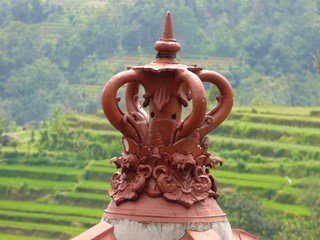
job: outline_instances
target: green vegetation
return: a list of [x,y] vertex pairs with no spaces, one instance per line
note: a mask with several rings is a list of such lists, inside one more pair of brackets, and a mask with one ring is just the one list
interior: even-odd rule
[[[313,225],[304,226],[305,233],[312,235],[317,229],[317,219],[314,215],[319,209],[319,200],[320,151],[318,145],[319,134],[315,123],[320,122],[314,115],[320,108],[270,108],[257,107],[251,108],[235,107],[228,120],[210,134],[210,152],[223,159],[225,165],[212,170],[212,174],[216,177],[221,197],[219,203],[230,219],[232,226],[242,228],[268,239],[284,239],[296,229],[300,229],[302,223],[291,220],[297,218],[301,221],[310,221]],[[2,234],[31,235],[39,238],[56,239],[64,239],[80,233],[98,222],[110,199],[107,191],[110,187],[110,178],[117,169],[108,163],[111,157],[121,155],[121,136],[106,120],[100,111],[93,115],[72,115],[64,116],[59,112],[38,129],[33,130],[34,141],[30,143],[29,149],[25,147],[31,136],[29,129],[18,129],[17,133],[11,133],[19,142],[15,149],[11,145],[1,147],[0,187],[2,194],[0,201],[0,230],[6,229]],[[81,133],[81,142],[85,143],[83,151],[75,145],[76,133]],[[297,121],[303,119],[307,127],[300,128],[286,123]],[[23,216],[26,224],[21,225],[17,223]],[[42,139],[46,131],[47,141]],[[286,236],[285,231],[289,231]]]
[[300,206],[300,205],[285,204],[279,203],[272,201],[268,201],[270,200],[263,199],[262,202],[265,207],[280,211],[285,212],[283,213],[288,213],[296,215],[310,215],[310,211],[309,208]]
[[[60,1],[22,0],[18,1],[0,0],[0,84],[0,120],[8,130],[13,123],[34,128],[38,126],[40,121],[47,119],[58,107],[64,113],[93,113],[100,108],[100,95],[106,81],[117,72],[125,70],[127,66],[139,65],[151,62],[156,54],[153,48],[154,42],[161,34],[165,12],[170,9],[173,16],[176,39],[181,43],[182,48],[177,57],[187,64],[199,66],[221,72],[229,79],[235,91],[235,99],[238,106],[268,106],[277,105],[300,106],[319,106],[319,72],[320,52],[319,48],[320,36],[319,32],[320,6],[316,0],[298,0],[293,2],[273,0],[266,1],[258,0],[254,2],[229,0],[221,1],[204,1],[190,0],[168,1],[142,1],[134,0],[117,2],[84,0],[70,1]],[[313,116],[319,116],[319,110],[309,112]]]
[[93,219],[100,216],[101,215],[101,211],[100,209],[92,208],[88,208],[77,206],[68,205],[52,204],[37,202],[20,201],[18,200],[14,201],[4,200],[0,200],[1,205],[1,209],[13,210],[17,210],[28,213],[42,213],[48,215],[66,215],[73,216],[76,218],[79,216],[86,217],[90,217]]
[[18,240],[47,240],[47,238],[36,237],[32,236],[22,236],[10,234],[0,234],[0,239],[3,240],[13,239]]
[[[243,228],[260,236],[264,239],[315,239],[319,236],[320,144],[320,87],[319,83],[320,71],[320,2],[311,0],[204,1],[200,0],[158,1],[92,1],[88,0],[64,1],[21,0],[17,1],[0,0],[0,173],[0,239],[67,239],[78,234],[99,221],[104,209],[110,200],[107,189],[111,187],[109,181],[116,168],[108,163],[111,157],[121,155],[121,135],[106,120],[101,110],[100,97],[104,84],[113,75],[129,66],[150,63],[155,57],[153,43],[161,34],[165,12],[169,9],[173,15],[175,38],[183,45],[177,59],[189,65],[196,64],[204,68],[219,71],[229,79],[234,89],[236,106],[227,121],[209,135],[209,151],[224,160],[224,165],[212,171],[217,180],[221,197],[219,203],[227,213],[233,227]],[[215,104],[216,88],[207,89],[209,104]],[[123,106],[124,88],[118,92]]]
[[6,231],[10,232],[10,230],[14,229],[18,229],[22,231],[31,231],[35,232],[38,231],[43,233],[48,232],[46,233],[50,233],[51,236],[56,236],[60,238],[65,238],[71,235],[75,234],[80,230],[84,231],[86,229],[77,227],[60,225],[58,229],[55,224],[47,224],[43,223],[39,224],[39,223],[24,222],[23,226],[20,222],[14,221],[4,220],[0,220],[0,228],[2,231]]

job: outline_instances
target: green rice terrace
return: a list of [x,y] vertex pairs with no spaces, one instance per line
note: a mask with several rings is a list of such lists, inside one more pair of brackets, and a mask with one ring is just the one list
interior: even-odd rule
[[[34,240],[49,239],[68,239],[82,232],[99,222],[104,210],[110,200],[108,194],[110,176],[116,171],[116,166],[108,164],[110,158],[121,154],[121,135],[107,121],[101,111],[94,115],[77,115],[61,116],[59,113],[36,129],[25,127],[15,127],[11,132],[3,133],[0,165],[0,239]],[[224,160],[224,165],[212,171],[217,180],[220,196],[219,203],[228,215],[228,210],[224,201],[228,195],[242,195],[254,197],[254,201],[259,201],[267,211],[281,214],[285,221],[295,217],[307,217],[313,214],[313,205],[319,197],[320,187],[319,177],[320,173],[320,108],[258,107],[235,107],[227,120],[209,135],[210,141],[210,152]],[[233,221],[230,216],[231,226]]]

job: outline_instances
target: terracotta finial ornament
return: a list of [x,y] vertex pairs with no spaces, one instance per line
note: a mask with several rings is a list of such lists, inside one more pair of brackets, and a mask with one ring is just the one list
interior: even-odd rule
[[155,50],[157,50],[159,54],[157,55],[160,56],[166,54],[173,54],[173,57],[180,49],[180,45],[173,36],[173,29],[171,16],[170,12],[167,12],[164,25],[163,34],[162,38],[161,38],[154,44]]
[[[175,55],[180,49],[180,45],[174,38],[170,12],[166,13],[163,35],[154,45],[158,53],[157,57],[152,63],[142,66],[136,66],[126,71],[117,74],[108,81],[103,91],[102,102],[104,112],[111,124],[123,134],[123,153],[121,157],[115,157],[110,161],[122,170],[112,175],[110,195],[113,199],[112,207],[120,206],[127,202],[136,202],[142,198],[151,201],[168,201],[189,208],[196,203],[209,199],[218,199],[217,187],[215,179],[208,170],[223,162],[219,158],[211,155],[208,151],[208,139],[206,135],[224,121],[231,110],[233,102],[232,88],[227,79],[220,74],[213,71],[207,71],[197,67],[189,67],[180,63],[175,59]],[[207,113],[207,100],[203,82],[213,83],[218,89],[220,94],[217,98],[217,105]],[[127,83],[125,99],[127,113],[121,110],[118,104],[120,100],[117,96],[117,90]],[[183,107],[187,107],[192,102],[192,110],[186,118],[182,118]],[[141,85],[144,89],[143,99],[139,99],[139,89]]]
[[[135,66],[112,77],[107,83],[103,91],[102,102],[104,112],[110,123],[118,129],[123,135],[122,143],[124,149],[121,157],[113,157],[110,162],[115,164],[121,171],[114,173],[111,180],[111,188],[109,192],[112,199],[104,213],[101,222],[74,238],[74,240],[103,240],[107,239],[128,240],[144,239],[151,240],[195,240],[214,239],[218,240],[257,239],[259,238],[240,229],[232,230],[226,215],[217,204],[218,195],[215,177],[211,175],[209,170],[222,162],[219,158],[211,155],[208,151],[208,139],[206,135],[224,121],[231,110],[233,102],[233,96],[232,89],[227,79],[218,73],[204,70],[198,67],[189,67],[176,61],[176,54],[180,49],[180,45],[174,37],[170,11],[166,13],[163,35],[154,45],[158,53],[156,58],[152,63],[142,66]],[[207,100],[203,82],[209,82],[216,86],[220,93],[216,98],[218,104],[206,113]],[[117,95],[118,89],[126,84],[125,101],[126,111],[120,109],[119,104],[120,99]],[[190,104],[191,108],[189,115],[184,118],[181,111]],[[145,90],[144,94],[139,94],[140,85]]]

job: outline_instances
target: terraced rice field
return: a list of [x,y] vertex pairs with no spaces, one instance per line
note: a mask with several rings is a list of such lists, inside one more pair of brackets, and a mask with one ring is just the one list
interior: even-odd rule
[[[81,232],[97,223],[103,214],[103,210],[107,205],[110,198],[107,193],[107,188],[109,185],[106,180],[92,181],[89,172],[93,174],[96,172],[90,169],[90,165],[84,169],[79,169],[60,167],[47,167],[46,171],[44,167],[39,167],[19,165],[0,165],[1,178],[1,182],[0,186],[3,194],[0,200],[0,233],[1,231],[0,239],[19,239],[16,235],[21,236],[21,239],[28,239],[22,235],[31,235],[35,237],[30,239],[67,239]],[[86,179],[80,177],[85,175]]]
[[[320,108],[285,108],[281,110],[274,108],[235,108],[227,121],[210,135],[210,151],[224,160],[224,165],[211,171],[217,179],[220,195],[226,194],[230,191],[255,195],[260,199],[265,207],[292,215],[309,215],[311,210],[306,203],[305,191],[309,189],[313,192],[320,192],[320,184],[318,180],[320,173],[320,120],[314,112],[320,112]],[[93,159],[81,162],[83,167],[68,165],[63,166],[61,160],[54,163],[35,166],[31,164],[32,159],[23,159],[24,154],[9,161],[0,158],[0,187],[1,191],[0,202],[0,239],[33,239],[37,240],[46,239],[67,239],[80,233],[99,222],[104,210],[110,200],[107,190],[110,186],[109,180],[116,168],[108,163],[109,158],[97,160]],[[108,124],[101,113],[88,116],[73,116],[67,117],[71,128],[81,128],[87,133],[88,140],[113,144],[121,141],[121,135]],[[2,156],[15,152],[12,147],[1,147]],[[15,151],[22,153],[26,151],[26,147],[22,142]],[[22,132],[20,136],[29,136]]]

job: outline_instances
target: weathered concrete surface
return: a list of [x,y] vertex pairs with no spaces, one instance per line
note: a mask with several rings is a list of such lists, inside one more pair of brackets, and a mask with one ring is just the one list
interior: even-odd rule
[[[200,223],[161,223],[149,222],[151,223],[143,222],[131,221],[126,219],[124,220],[108,220],[109,223],[114,226],[114,234],[117,240],[135,240],[139,239],[150,240],[177,240],[182,238],[186,235],[186,231],[189,230],[199,232],[203,232],[207,231],[211,229],[219,236],[221,240],[233,240],[232,231],[230,225],[228,221],[224,222]],[[206,239],[205,237],[200,239]]]

